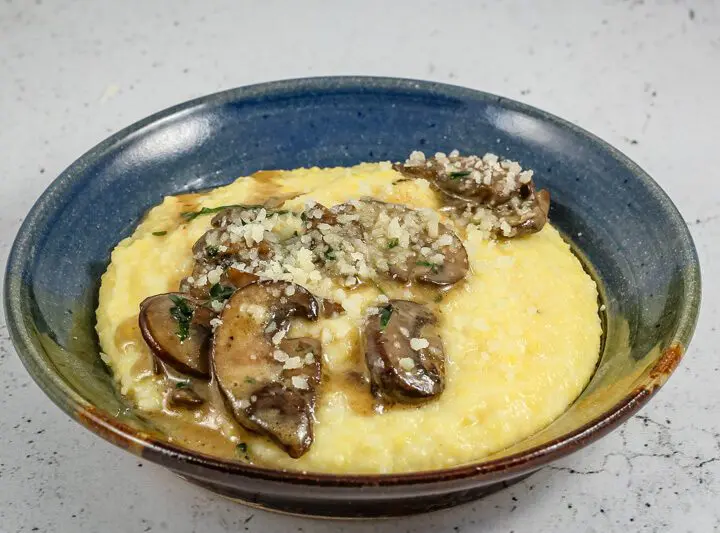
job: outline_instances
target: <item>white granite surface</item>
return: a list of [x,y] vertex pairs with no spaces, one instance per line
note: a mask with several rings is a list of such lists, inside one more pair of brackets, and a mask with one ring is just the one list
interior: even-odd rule
[[0,242],[2,265],[21,220],[41,192],[64,167],[107,135],[157,110],[197,96],[240,85],[274,79],[329,74],[369,74],[422,78],[454,83],[517,98],[578,123],[618,147],[648,170],[673,198],[690,225],[702,260],[705,300],[695,339],[679,370],[647,408],[612,435],[518,485],[473,504],[425,516],[374,523],[320,522],[274,515],[238,506],[178,480],[161,468],[136,459],[87,432],[63,415],[29,378],[9,342],[3,317],[0,327],[0,531],[97,532],[328,532],[332,531],[396,533],[414,531],[515,532],[718,531],[720,527],[720,374],[718,316],[720,309],[720,195],[716,184],[720,162],[720,2],[710,0],[466,1],[257,2],[41,0],[0,0]]

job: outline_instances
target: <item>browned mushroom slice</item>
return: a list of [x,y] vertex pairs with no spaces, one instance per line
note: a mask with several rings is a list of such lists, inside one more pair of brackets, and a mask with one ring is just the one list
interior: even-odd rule
[[220,211],[211,219],[211,225],[214,227],[223,227],[235,223],[243,223],[252,220],[256,214],[264,206],[257,204],[259,205],[242,205],[228,206],[227,208]]
[[[231,257],[251,248],[244,240],[233,241],[228,234],[228,231],[224,228],[214,228],[209,230],[199,238],[193,246],[192,250],[194,258],[199,261],[216,262],[224,258]],[[267,249],[257,251],[269,256],[271,251],[266,243]]]
[[299,368],[283,369],[283,377],[290,380],[290,386],[275,382],[256,390],[246,411],[248,419],[287,450],[290,456],[299,457],[310,448],[313,438],[313,416],[316,398],[315,392],[321,376],[321,346],[318,341],[308,338],[287,339],[280,344],[280,349],[289,356],[283,365],[292,367],[302,364]]
[[332,318],[344,313],[345,311],[343,305],[337,302],[327,299],[320,300],[321,310],[321,315],[325,318]]
[[181,293],[169,293],[149,297],[140,304],[139,325],[143,338],[156,356],[164,362],[181,372],[203,378],[209,378],[208,352],[211,333],[210,320],[215,316],[212,311],[202,306],[200,301]]
[[461,156],[456,153],[450,155],[412,161],[395,165],[394,169],[407,176],[428,179],[443,194],[448,205],[463,210],[488,209],[491,215],[497,218],[497,222],[492,229],[493,233],[507,238],[519,236],[540,231],[547,221],[550,197],[546,190],[536,192],[531,172],[524,172],[517,163],[501,161],[496,157]]
[[307,229],[317,229],[320,224],[336,225],[338,221],[335,211],[329,209],[321,204],[316,203],[301,213],[301,217],[306,223]]
[[448,228],[440,223],[440,234],[450,236],[451,243],[440,248],[437,252],[444,257],[442,262],[435,261],[432,257],[428,258],[422,257],[416,254],[412,254],[405,263],[391,265],[390,272],[393,278],[403,282],[414,280],[437,285],[451,285],[461,280],[466,276],[469,266],[467,253],[460,239]]
[[501,220],[505,220],[510,228],[507,234],[503,233],[501,228],[499,234],[506,237],[512,237],[525,235],[538,232],[542,229],[547,222],[550,202],[550,195],[548,191],[543,189],[534,193],[535,201],[528,200],[524,202],[520,201],[511,201],[496,208],[495,213]]
[[237,291],[228,301],[221,315],[222,322],[215,331],[212,352],[214,375],[230,409],[237,421],[247,429],[267,435],[285,449],[291,457],[298,457],[306,452],[312,442],[313,413],[317,386],[320,380],[320,344],[310,339],[283,339],[291,317],[300,317],[316,321],[319,311],[318,301],[305,289],[297,285],[283,282],[255,282]]
[[364,333],[366,363],[369,370],[374,392],[379,395],[391,400],[406,403],[417,403],[437,397],[445,388],[445,365],[444,352],[441,340],[436,330],[437,319],[433,313],[423,305],[404,300],[392,300],[376,314],[368,318]]
[[220,282],[221,285],[230,286],[238,290],[258,280],[258,276],[249,272],[243,271],[234,267],[230,267],[221,275]]
[[215,227],[223,227],[235,223],[245,223],[255,218],[259,210],[264,208],[269,214],[274,213],[283,214],[289,211],[278,210],[288,200],[296,197],[300,194],[294,193],[285,195],[268,197],[266,201],[262,204],[240,205],[231,205],[217,213],[211,220],[211,225]]
[[178,389],[176,388],[169,392],[167,396],[167,400],[169,407],[174,408],[189,409],[191,410],[200,407],[206,401],[193,390],[189,388],[182,388]]

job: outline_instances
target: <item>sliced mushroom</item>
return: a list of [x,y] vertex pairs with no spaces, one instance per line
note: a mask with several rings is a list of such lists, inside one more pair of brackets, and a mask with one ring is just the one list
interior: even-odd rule
[[[318,341],[308,338],[287,339],[280,344],[280,350],[289,355],[288,362],[297,357],[304,366],[294,369],[283,369],[283,380],[288,383],[273,382],[255,391],[245,412],[248,419],[251,423],[283,446],[291,457],[300,457],[309,449],[313,440],[314,409],[316,400],[316,389],[321,377],[321,346]],[[307,360],[308,354],[312,355],[312,361]]]
[[412,254],[405,263],[391,265],[390,272],[393,278],[403,282],[413,280],[442,286],[455,284],[466,276],[469,266],[467,253],[460,239],[445,225],[439,223],[439,231],[441,235],[449,235],[452,240],[451,244],[444,246],[437,251],[444,256],[443,263],[436,263],[416,254]]
[[374,391],[378,395],[390,400],[405,403],[417,403],[437,397],[445,388],[445,358],[442,342],[436,330],[437,318],[427,307],[410,301],[402,300],[391,300],[386,306],[380,309],[380,313],[369,317],[364,330],[365,356]]
[[321,312],[321,316],[325,318],[333,318],[345,312],[343,305],[337,302],[327,299],[320,299]]
[[178,389],[174,389],[168,393],[167,398],[168,405],[173,408],[195,409],[202,405],[205,401],[204,399],[193,390],[189,388],[182,388]]
[[[467,253],[461,241],[447,225],[437,222],[437,237],[431,238],[425,230],[417,236],[418,241],[416,247],[430,246],[432,242],[449,235],[450,242],[432,251],[432,255],[439,254],[443,256],[442,262],[436,262],[415,252],[408,255],[407,259],[398,263],[392,262],[393,249],[382,250],[389,260],[391,277],[402,282],[417,281],[438,285],[451,285],[461,280],[466,276],[469,266]],[[420,211],[396,204],[391,204],[369,199],[361,203],[371,207],[376,211],[375,218],[382,210],[391,217],[396,216],[402,219],[409,214],[416,213],[420,218]],[[365,220],[364,224],[370,226],[369,221]]]
[[523,172],[518,164],[497,160],[497,157],[487,159],[474,156],[461,156],[457,154],[413,161],[409,160],[404,164],[395,164],[394,169],[407,176],[427,179],[445,196],[446,204],[460,211],[479,209],[487,209],[491,215],[497,219],[497,223],[493,225],[492,232],[500,236],[508,238],[524,235],[540,231],[547,221],[547,215],[549,207],[549,194],[545,190],[536,192],[531,173]]
[[284,282],[255,282],[237,291],[228,301],[221,315],[222,324],[215,330],[212,352],[214,374],[220,389],[235,419],[245,428],[268,436],[285,449],[291,457],[299,457],[309,449],[313,438],[313,421],[316,390],[320,381],[321,345],[312,339],[284,339],[292,317],[300,317],[310,320],[317,320],[319,312],[319,302],[304,287]]
[[258,276],[249,272],[243,271],[234,267],[230,267],[221,275],[220,282],[221,285],[230,286],[238,290],[258,280]]
[[258,204],[259,205],[229,206],[216,214],[211,220],[211,225],[214,227],[223,227],[235,223],[244,223],[250,221],[263,206]]
[[182,293],[169,293],[149,297],[140,304],[139,325],[143,338],[156,356],[164,362],[183,373],[203,378],[208,378],[210,369],[208,359],[211,333],[210,320],[216,315],[210,310],[203,306],[201,301]]
[[301,215],[301,217],[306,223],[306,229],[317,229],[320,224],[336,225],[338,221],[335,210],[331,210],[321,204],[315,203],[312,207],[308,207]]

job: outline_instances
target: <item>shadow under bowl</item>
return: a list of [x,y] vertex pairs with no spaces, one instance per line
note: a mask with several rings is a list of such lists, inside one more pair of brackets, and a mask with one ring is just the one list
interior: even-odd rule
[[[391,78],[333,77],[282,81],[234,89],[181,104],[132,125],[90,150],[59,176],[35,204],[19,231],[7,265],[4,301],[10,334],[24,365],[47,395],[64,411],[98,435],[215,492],[259,506],[294,513],[338,517],[392,516],[432,510],[471,500],[515,481],[601,437],[637,411],[662,385],[680,361],[694,329],[700,301],[700,271],[694,245],[685,223],[667,196],[652,179],[627,157],[587,132],[552,115],[508,99],[455,86]],[[402,160],[414,149],[432,152],[458,149],[463,153],[495,152],[535,170],[537,184],[552,191],[551,221],[568,237],[600,283],[605,306],[605,342],[596,373],[582,395],[563,415],[537,434],[482,461],[443,470],[394,475],[322,475],[274,470],[210,457],[173,446],[139,418],[124,404],[99,356],[94,314],[100,277],[117,242],[130,234],[142,215],[166,195],[218,186],[261,169],[351,165],[363,161]]]

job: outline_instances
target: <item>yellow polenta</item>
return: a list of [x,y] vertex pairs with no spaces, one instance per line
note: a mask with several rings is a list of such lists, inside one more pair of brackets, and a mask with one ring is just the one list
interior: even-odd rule
[[[321,389],[316,411],[315,440],[308,453],[294,460],[267,439],[245,432],[221,413],[208,411],[193,415],[198,423],[216,432],[229,442],[247,442],[254,463],[317,472],[389,473],[435,469],[476,460],[512,444],[541,429],[565,410],[587,384],[597,361],[601,334],[596,286],[556,230],[548,224],[538,234],[502,241],[492,239],[474,227],[459,231],[469,255],[470,271],[466,280],[449,291],[437,309],[447,361],[447,386],[440,398],[418,407],[390,408],[381,413],[364,413],[352,408],[346,389],[329,386]],[[111,264],[102,279],[97,314],[97,328],[105,360],[112,370],[121,390],[142,412],[161,412],[163,405],[163,378],[153,375],[142,363],[150,353],[134,327],[140,302],[150,295],[177,290],[178,282],[193,270],[192,245],[210,227],[210,216],[200,216],[189,222],[180,217],[182,212],[231,204],[262,202],[266,197],[299,194],[283,206],[300,211],[309,198],[327,206],[366,196],[414,207],[439,208],[438,196],[423,179],[393,183],[403,177],[386,164],[362,164],[351,168],[309,169],[259,174],[193,197],[168,197],[148,214],[132,235],[113,250]],[[372,286],[340,293],[337,287],[326,282],[307,282],[306,287],[317,295],[342,300],[346,314],[312,323],[294,322],[291,336],[306,334],[322,340],[324,356],[323,373],[329,376],[345,372],[358,341],[365,308],[376,299],[379,290]],[[214,450],[177,434],[173,440],[210,453]],[[403,288],[395,288],[391,297],[403,297]]]

